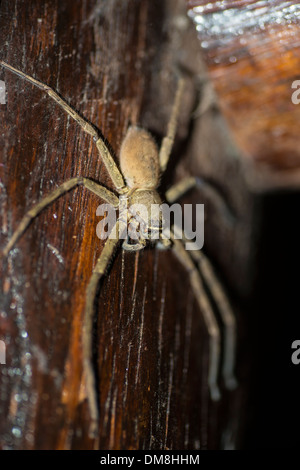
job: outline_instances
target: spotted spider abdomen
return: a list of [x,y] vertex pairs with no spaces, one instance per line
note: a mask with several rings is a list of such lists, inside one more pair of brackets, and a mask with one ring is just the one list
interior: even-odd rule
[[158,188],[160,172],[158,148],[151,134],[145,130],[134,126],[128,128],[126,135],[122,143],[120,153],[120,167],[127,184],[130,188],[151,189]]

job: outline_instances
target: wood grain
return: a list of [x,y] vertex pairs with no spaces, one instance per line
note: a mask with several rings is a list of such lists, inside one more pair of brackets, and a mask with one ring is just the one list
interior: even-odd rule
[[299,166],[300,158],[298,142],[298,125],[300,117],[300,107],[292,103],[293,82],[299,78],[300,55],[299,50],[299,27],[300,3],[296,1],[231,1],[225,2],[188,0],[189,13],[196,23],[202,50],[219,99],[219,104],[239,147],[243,153],[245,161],[248,165],[246,173],[252,185],[257,188],[299,186]]

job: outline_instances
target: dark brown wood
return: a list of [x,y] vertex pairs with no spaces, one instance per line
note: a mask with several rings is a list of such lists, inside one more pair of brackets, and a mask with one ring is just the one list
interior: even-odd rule
[[[83,378],[81,345],[85,290],[94,265],[103,245],[96,236],[96,209],[100,201],[81,187],[63,197],[40,215],[30,226],[7,261],[2,260],[2,285],[0,335],[7,344],[7,365],[0,368],[0,440],[2,449],[196,449],[234,447],[240,441],[243,418],[241,410],[245,395],[244,377],[248,366],[239,369],[240,386],[236,392],[226,392],[222,386],[222,399],[218,404],[210,401],[207,384],[208,337],[201,314],[198,310],[186,272],[171,253],[149,248],[138,254],[118,253],[100,293],[95,324],[95,355],[98,359],[98,380],[101,407],[100,438],[96,443],[88,438],[89,415]],[[222,143],[212,135],[210,118],[190,120],[196,94],[195,84],[204,72],[194,31],[187,19],[184,1],[150,0],[63,2],[16,2],[1,3],[0,29],[1,59],[55,88],[64,98],[100,129],[117,156],[128,124],[137,122],[154,133],[159,143],[166,129],[176,87],[178,65],[188,71],[189,77],[173,158],[167,175],[162,183],[164,188],[185,175],[202,174],[218,183],[219,167],[214,160],[202,160],[203,153],[213,144],[212,156]],[[25,212],[37,201],[67,179],[78,175],[89,176],[111,188],[111,182],[92,141],[60,108],[40,91],[8,71],[0,70],[0,79],[6,81],[7,105],[0,105],[1,125],[1,248],[5,244]],[[205,200],[209,210],[208,245],[221,274],[227,273],[227,285],[234,299],[249,285],[247,272],[250,211],[232,232],[209,200]],[[239,217],[248,206],[247,195],[237,162],[228,143],[223,165],[237,184],[231,189],[229,180],[219,186]],[[204,126],[206,138],[202,147],[192,137]],[[215,239],[228,241],[225,252],[214,251]],[[204,202],[197,191],[185,198],[183,202]],[[222,120],[216,117],[217,134],[228,135]],[[233,268],[230,259],[234,252],[238,262]],[[244,363],[245,352],[241,351],[238,362]]]

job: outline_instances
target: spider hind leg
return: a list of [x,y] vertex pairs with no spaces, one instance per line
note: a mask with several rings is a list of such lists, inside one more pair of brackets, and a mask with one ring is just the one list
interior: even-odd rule
[[193,291],[206,326],[209,338],[209,348],[208,381],[211,399],[215,401],[219,400],[221,396],[218,384],[218,377],[220,360],[221,340],[219,327],[209,299],[207,295],[201,278],[199,272],[190,255],[186,250],[181,240],[174,238],[174,233],[171,233],[172,244],[173,242],[172,248],[176,256],[182,264],[187,270],[193,290]]

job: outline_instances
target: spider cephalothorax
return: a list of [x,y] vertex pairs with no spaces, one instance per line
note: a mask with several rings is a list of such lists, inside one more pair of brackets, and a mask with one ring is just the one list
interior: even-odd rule
[[[162,231],[163,219],[160,211],[153,214],[152,207],[161,205],[161,199],[157,191],[161,174],[165,171],[169,158],[174,140],[178,115],[184,84],[183,78],[179,80],[174,103],[166,134],[159,151],[150,133],[138,127],[130,127],[122,144],[120,154],[121,172],[96,128],[83,118],[50,87],[0,60],[0,65],[45,91],[53,99],[93,138],[115,188],[115,193],[91,180],[81,176],[70,179],[54,190],[26,213],[2,252],[6,256],[34,218],[46,207],[59,197],[80,184],[120,211],[115,226],[116,237],[108,237],[101,254],[94,268],[86,290],[84,331],[83,332],[83,350],[84,368],[89,406],[92,421],[91,432],[94,436],[99,426],[99,412],[96,382],[92,358],[92,334],[94,305],[98,284],[106,272],[110,261],[123,235],[123,229],[131,225],[137,235],[135,239],[130,232],[124,239],[122,247],[128,250],[142,249],[148,240],[160,242],[164,246],[171,246],[175,254],[187,269],[191,284],[206,325],[209,337],[209,351],[208,382],[212,399],[219,399],[218,378],[221,342],[220,332],[211,303],[204,287],[209,288],[225,328],[222,374],[227,387],[231,388],[235,385],[234,372],[235,344],[235,319],[223,289],[216,277],[209,261],[201,251],[186,251],[178,232],[170,231],[170,240],[165,240]],[[191,177],[177,183],[165,193],[165,201],[171,204],[187,191],[196,185],[198,179]]]
[[142,128],[135,126],[128,127],[128,129],[120,150],[120,167],[125,179],[127,186],[127,192],[122,196],[120,196],[120,215],[119,220],[122,220],[127,227],[126,236],[122,246],[126,250],[134,251],[142,249],[146,246],[147,241],[155,241],[160,240],[164,242],[159,245],[169,247],[169,241],[162,238],[163,218],[162,213],[159,209],[162,203],[161,198],[157,190],[160,181],[161,171],[159,159],[159,151],[155,141],[151,134]]

